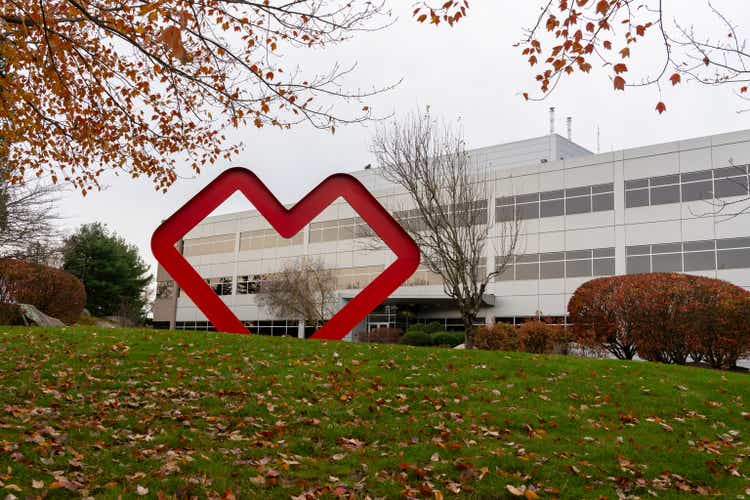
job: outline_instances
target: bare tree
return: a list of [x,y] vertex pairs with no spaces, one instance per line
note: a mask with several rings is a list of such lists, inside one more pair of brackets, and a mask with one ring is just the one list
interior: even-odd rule
[[318,328],[332,316],[336,309],[337,303],[337,280],[332,270],[326,269],[321,261],[303,258],[292,262],[283,267],[281,271],[264,276],[261,282],[258,298],[259,303],[268,309],[277,317],[302,319]]
[[[486,169],[471,161],[460,128],[434,121],[428,110],[424,113],[412,113],[403,121],[379,128],[375,135],[372,148],[385,178],[403,189],[408,196],[411,209],[396,212],[396,217],[422,250],[423,265],[442,279],[445,294],[452,298],[461,314],[466,334],[466,348],[473,348],[473,325],[482,303],[488,283],[497,275],[503,272],[513,256],[518,240],[520,226],[517,220],[494,222],[490,212],[492,191],[492,181]],[[497,256],[494,269],[487,269],[487,248],[490,235],[495,241],[489,248]]]
[[13,184],[0,180],[0,257],[23,258],[46,264],[54,257],[56,247],[59,242],[59,235],[54,223],[58,218],[54,210],[58,188],[40,181],[29,181],[23,185]]

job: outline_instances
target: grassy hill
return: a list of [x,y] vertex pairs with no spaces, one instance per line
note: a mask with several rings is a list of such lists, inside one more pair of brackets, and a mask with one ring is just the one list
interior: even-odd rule
[[0,492],[22,498],[29,496],[159,497],[278,498],[356,497],[499,498],[525,494],[529,498],[572,498],[626,495],[672,497],[690,493],[750,496],[750,443],[750,375],[644,363],[491,352],[475,352],[217,334],[83,328],[40,329],[0,328]]

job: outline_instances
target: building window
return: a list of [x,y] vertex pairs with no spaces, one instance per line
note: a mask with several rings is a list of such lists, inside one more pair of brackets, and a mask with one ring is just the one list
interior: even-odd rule
[[235,247],[236,234],[232,233],[208,237],[200,238],[184,239],[183,255],[187,257],[225,253],[234,253]]
[[256,334],[270,336],[287,336],[298,337],[299,320],[262,320],[260,321],[243,321],[243,325],[253,334]]
[[257,294],[260,290],[261,279],[261,275],[255,274],[257,275],[242,275],[237,277],[237,294],[242,295]]
[[245,251],[301,245],[304,240],[304,235],[302,230],[291,238],[287,239],[278,234],[274,229],[263,229],[261,230],[247,231],[240,233],[240,251]]
[[505,197],[496,198],[496,223],[513,220],[514,216],[519,220],[523,220],[581,214],[600,211],[614,210],[614,187],[612,183],[588,186]]
[[[540,254],[528,254],[516,256],[508,262],[502,273],[496,276],[495,281],[552,279],[598,276],[607,276],[615,274],[615,248],[605,248],[560,252],[552,252]],[[503,260],[499,256],[498,261]]]
[[728,239],[692,241],[676,243],[630,246],[626,248],[627,262],[627,274],[633,274],[655,272],[681,272],[710,271],[728,269],[750,268],[750,238],[726,238]]
[[212,288],[217,295],[222,296],[227,296],[232,294],[232,277],[220,277],[216,278],[209,278],[205,280],[208,285]]

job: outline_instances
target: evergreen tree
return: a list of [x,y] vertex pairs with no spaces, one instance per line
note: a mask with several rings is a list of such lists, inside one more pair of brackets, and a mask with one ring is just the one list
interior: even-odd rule
[[66,239],[63,248],[63,269],[75,275],[83,282],[87,293],[87,308],[93,316],[123,316],[136,321],[143,319],[147,302],[146,289],[152,279],[148,267],[141,258],[136,247],[132,245],[100,223],[82,225],[76,233]]

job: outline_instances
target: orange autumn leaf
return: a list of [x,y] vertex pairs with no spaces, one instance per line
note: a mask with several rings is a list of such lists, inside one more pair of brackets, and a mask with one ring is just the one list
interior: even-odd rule
[[658,102],[655,109],[660,113],[658,114],[663,114],[666,110],[666,106],[662,101]]
[[616,76],[613,81],[614,88],[617,90],[624,90],[626,81],[620,76]]
[[678,84],[681,82],[681,78],[680,74],[676,73],[675,72],[672,76],[671,74],[670,81],[671,81],[673,86]]

